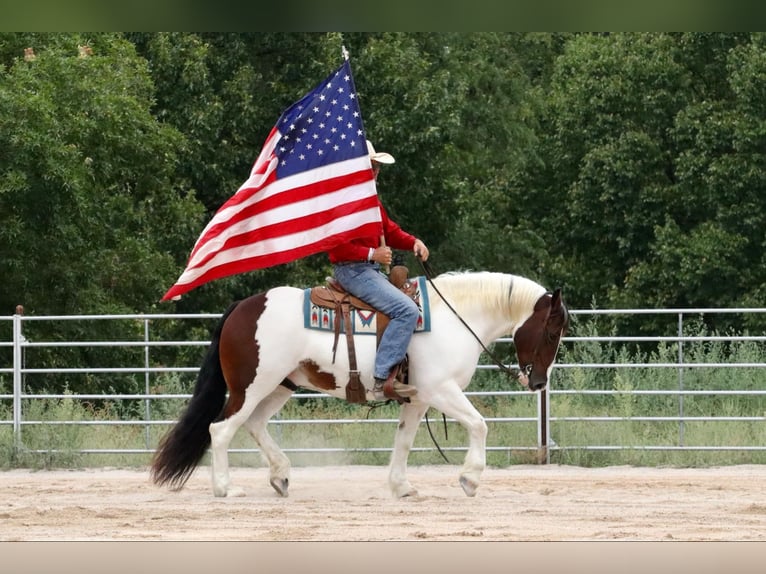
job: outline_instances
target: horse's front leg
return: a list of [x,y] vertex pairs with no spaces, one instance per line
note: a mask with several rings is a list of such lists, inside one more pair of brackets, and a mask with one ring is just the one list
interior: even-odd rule
[[280,385],[262,401],[258,405],[245,423],[247,429],[261,449],[261,453],[269,465],[269,483],[280,496],[287,497],[288,492],[291,464],[289,459],[279,447],[268,431],[267,426],[269,420],[282,408],[294,393],[284,386]]
[[447,416],[455,419],[467,430],[469,438],[469,445],[459,479],[460,484],[466,494],[471,497],[475,495],[480,482],[481,475],[486,465],[486,448],[487,426],[485,420],[468,399],[457,384],[444,384],[430,399],[431,406],[441,411]]
[[427,404],[417,403],[404,403],[400,409],[399,424],[395,435],[394,446],[389,469],[389,486],[393,496],[397,498],[417,495],[417,490],[411,485],[406,476],[408,458],[419,424],[428,408]]

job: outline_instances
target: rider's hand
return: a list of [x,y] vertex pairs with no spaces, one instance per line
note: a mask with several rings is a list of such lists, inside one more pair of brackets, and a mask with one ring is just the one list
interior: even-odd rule
[[429,251],[425,244],[419,239],[416,239],[414,244],[413,251],[416,257],[421,257],[422,261],[426,261],[429,255]]
[[391,265],[393,257],[393,253],[391,248],[387,246],[381,246],[376,248],[372,256],[372,260],[379,263],[383,265]]

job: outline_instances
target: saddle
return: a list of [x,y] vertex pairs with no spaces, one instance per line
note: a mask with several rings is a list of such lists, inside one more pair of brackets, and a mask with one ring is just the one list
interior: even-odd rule
[[[334,324],[333,364],[334,363],[340,332],[340,318],[343,317],[349,357],[349,380],[346,386],[346,400],[353,403],[366,403],[366,392],[364,387],[361,383],[357,365],[352,322],[350,317],[352,309],[376,312],[376,335],[378,344],[383,333],[390,320],[388,316],[368,304],[364,301],[350,294],[332,277],[326,277],[327,284],[313,287],[310,291],[310,299],[312,303],[320,307],[335,309]],[[403,265],[398,265],[391,268],[389,275],[389,280],[392,284],[410,297],[414,296],[417,287],[408,280],[408,268]],[[384,388],[385,396],[403,402],[402,398],[393,391],[392,385],[387,384]],[[399,377],[404,377],[404,364],[395,369]]]

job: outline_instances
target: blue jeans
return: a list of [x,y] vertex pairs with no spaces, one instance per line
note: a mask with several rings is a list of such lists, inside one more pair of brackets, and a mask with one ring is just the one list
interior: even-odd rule
[[379,263],[354,262],[333,265],[334,276],[347,291],[388,316],[390,320],[381,338],[375,360],[374,377],[384,379],[388,377],[392,369],[403,360],[419,316],[418,306],[412,299],[391,284],[386,276],[379,271]]

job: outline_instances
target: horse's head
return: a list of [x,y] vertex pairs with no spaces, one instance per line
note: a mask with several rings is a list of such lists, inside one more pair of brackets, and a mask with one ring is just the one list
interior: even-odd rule
[[563,302],[560,288],[553,293],[546,293],[537,300],[532,314],[515,332],[513,338],[520,368],[519,382],[524,386],[534,391],[544,388],[548,381],[552,366],[558,350],[561,338],[567,330],[569,321],[569,314]]

